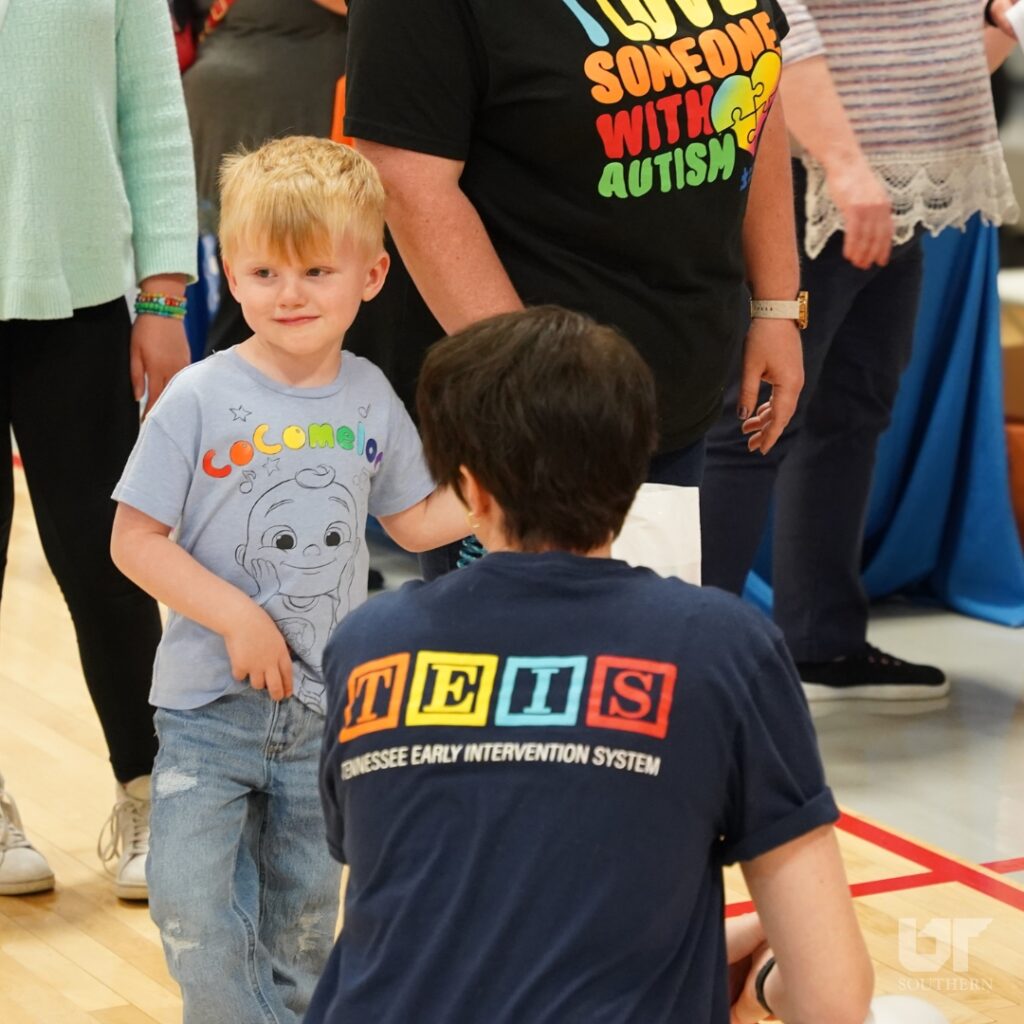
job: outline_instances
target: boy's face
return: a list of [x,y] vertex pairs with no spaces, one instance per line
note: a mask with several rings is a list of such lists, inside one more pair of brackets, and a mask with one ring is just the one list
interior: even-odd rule
[[342,237],[310,263],[300,263],[294,255],[286,258],[272,256],[268,247],[251,242],[240,242],[224,265],[232,294],[241,305],[245,320],[254,333],[257,343],[287,355],[307,357],[340,347],[345,333],[353,321],[361,303],[374,297],[383,285],[389,261],[385,252],[370,256],[351,240]]

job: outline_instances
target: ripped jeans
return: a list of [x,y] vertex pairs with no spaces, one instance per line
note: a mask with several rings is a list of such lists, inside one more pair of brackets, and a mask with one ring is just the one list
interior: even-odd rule
[[318,786],[318,767],[324,719],[293,698],[277,704],[263,691],[246,690],[189,711],[158,709],[155,716],[160,746],[153,774],[150,853],[147,865],[151,915],[159,928],[170,972],[182,988],[185,1024],[299,1024],[333,944],[339,902],[340,868],[328,852]]

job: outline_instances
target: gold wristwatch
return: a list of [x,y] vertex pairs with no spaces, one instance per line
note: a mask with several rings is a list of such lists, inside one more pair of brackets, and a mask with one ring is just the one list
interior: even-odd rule
[[794,300],[773,300],[751,299],[750,306],[750,312],[751,318],[789,319],[795,320],[801,330],[806,329],[808,322],[808,291],[800,291]]

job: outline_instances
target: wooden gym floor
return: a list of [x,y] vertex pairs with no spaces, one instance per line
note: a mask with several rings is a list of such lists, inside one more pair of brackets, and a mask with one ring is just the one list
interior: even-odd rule
[[[7,1024],[172,1024],[180,1020],[180,1002],[145,906],[117,900],[95,854],[96,839],[113,803],[113,783],[100,730],[82,681],[71,626],[60,595],[42,557],[21,472],[16,469],[18,504],[11,541],[0,629],[0,763],[32,837],[58,875],[55,893],[0,899],[0,1023]],[[950,856],[850,812],[840,823],[840,839],[859,915],[875,965],[878,993],[915,994],[937,1005],[953,1024],[1024,1024],[1024,889],[1006,876],[1024,869],[1024,856],[985,868]],[[738,871],[728,872],[729,914],[745,912],[747,895]]]

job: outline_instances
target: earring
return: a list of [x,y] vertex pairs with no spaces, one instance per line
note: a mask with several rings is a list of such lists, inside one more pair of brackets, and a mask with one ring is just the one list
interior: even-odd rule
[[482,524],[480,522],[478,518],[471,509],[466,509],[466,517],[470,530],[475,533],[479,530]]

